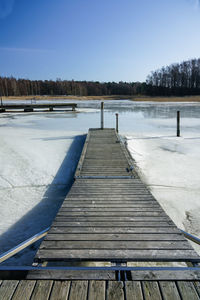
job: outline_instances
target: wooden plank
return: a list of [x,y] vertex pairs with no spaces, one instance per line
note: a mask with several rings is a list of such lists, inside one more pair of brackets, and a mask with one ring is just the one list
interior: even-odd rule
[[105,261],[109,260],[110,261],[153,261],[187,261],[196,262],[200,261],[199,256],[192,250],[176,250],[172,251],[166,250],[156,250],[158,249],[150,250],[152,249],[144,250],[118,250],[114,249],[110,250],[99,250],[95,249],[93,250],[89,249],[85,250],[81,249],[77,250],[72,249],[68,250],[64,249],[60,250],[60,249],[53,250],[45,249],[46,250],[39,249],[37,253],[37,259],[42,259],[47,261],[56,260],[77,260],[77,258],[84,260]]
[[[99,205],[100,208],[103,203],[109,207],[118,207],[118,205],[126,207],[141,207],[145,206],[149,207],[154,206],[161,208],[161,206],[153,198],[149,197],[137,197],[133,198],[132,196],[130,197],[122,197],[118,195],[117,197],[111,195],[111,194],[107,196],[102,195],[98,195],[97,197],[93,197],[92,195],[86,196],[88,195],[84,195],[76,197],[71,197],[70,194],[67,200],[63,203],[62,207],[71,207],[67,205],[71,205],[72,208],[74,203],[74,205],[76,205],[80,203],[84,204],[79,206],[82,207],[87,207],[88,204],[90,208],[90,205]],[[116,206],[113,205],[116,204]]]
[[178,290],[174,281],[159,281],[159,283],[161,291],[163,298],[163,300],[181,300]]
[[43,250],[48,249],[99,249],[97,250],[104,249],[123,249],[127,250],[144,249],[161,249],[168,250],[173,249],[182,250],[187,249],[193,250],[192,246],[186,241],[115,241],[117,240],[108,241],[102,240],[104,241],[90,241],[86,240],[80,241],[48,241],[44,240],[39,248]]
[[52,279],[57,280],[84,280],[82,279],[89,280],[115,280],[115,271],[110,270],[106,271],[102,270],[74,270],[32,270],[28,272],[26,279],[38,279],[36,280],[41,279],[48,280]]
[[72,281],[71,286],[69,298],[69,300],[86,300],[87,298],[88,281]]
[[49,296],[52,288],[53,282],[52,280],[44,281],[46,280],[37,280],[36,284],[31,297],[31,300],[44,300],[49,299]]
[[104,208],[104,210],[113,211],[117,211],[121,209],[123,211],[128,211],[149,210],[153,210],[153,209],[161,211],[161,207],[155,203],[153,203],[149,201],[149,203],[138,203],[134,204],[130,203],[127,204],[122,202],[118,204],[119,203],[113,204],[115,203],[107,204],[106,203],[106,202],[98,204],[100,203],[92,201],[91,201],[87,203],[87,201],[81,201],[73,203],[73,201],[69,202],[71,203],[65,203],[60,210],[65,211],[79,211],[86,210],[84,211],[97,210],[102,211]]
[[94,216],[131,216],[166,216],[166,215],[163,211],[159,211],[157,212],[153,211],[147,212],[148,211],[141,212],[143,211],[137,212],[132,211],[130,212],[119,212],[121,211],[115,212],[109,212],[105,211],[99,212],[86,212],[82,211],[78,212],[64,212],[62,211],[58,213],[57,216],[70,216],[68,217],[77,216],[85,216],[83,215]]
[[[113,179],[109,179],[105,181],[106,180],[100,179],[92,179],[92,181],[88,179],[76,179],[75,184],[79,184],[79,182],[83,185],[95,184],[102,185],[100,184],[104,183],[106,187],[106,185],[117,185],[115,184],[124,185],[138,185],[136,184],[142,185],[146,187],[146,186],[141,180],[137,178],[131,179],[119,179],[115,178]],[[88,159],[88,161],[92,162],[96,160],[97,159]],[[101,162],[99,159],[99,163]],[[84,160],[87,161],[87,159]]]
[[25,300],[30,299],[32,292],[35,286],[36,282],[35,280],[28,280],[30,281],[25,280],[21,280],[18,285],[16,289],[12,298],[12,300]]
[[135,195],[142,196],[151,196],[151,195],[148,191],[136,190],[129,191],[128,188],[114,191],[114,188],[110,188],[107,190],[101,189],[103,190],[96,189],[92,190],[86,189],[85,191],[83,190],[74,190],[69,193],[70,198],[71,197],[73,196],[74,198],[80,195],[80,196],[83,195],[86,197],[91,196],[98,197],[99,194],[100,198],[102,196],[107,197],[105,196],[117,197],[125,195],[126,196],[131,197]]
[[195,288],[192,282],[184,281],[177,281],[177,284],[179,291],[182,300],[186,300],[190,299],[191,300],[195,300],[199,299],[199,297]]
[[199,271],[193,270],[177,270],[171,269],[173,270],[139,270],[131,271],[132,279],[133,280],[146,280],[144,281],[151,280],[149,281],[158,280],[200,280],[200,269]]
[[[107,202],[108,205],[115,204],[111,201],[116,201],[126,204],[126,202],[130,204],[139,204],[143,205],[146,203],[145,202],[149,204],[150,203],[154,204],[160,207],[161,207],[157,201],[151,196],[153,195],[143,195],[145,194],[139,195],[135,195],[131,194],[127,195],[123,195],[120,193],[119,193],[115,195],[111,193],[109,195],[105,195],[102,193],[97,194],[99,195],[86,194],[70,195],[69,193],[67,198],[63,204],[68,204],[71,202],[75,204],[76,202],[74,201],[95,201],[98,205],[99,201],[104,201],[104,203],[107,199],[108,204]],[[87,204],[87,203],[88,202],[84,203]]]
[[163,234],[170,233],[174,234],[175,233],[180,233],[180,231],[174,226],[160,227],[143,227],[139,226],[137,227],[123,226],[125,227],[120,226],[116,227],[116,226],[112,227],[108,226],[94,226],[90,227],[74,226],[75,227],[71,226],[67,227],[51,227],[49,233],[59,234],[74,233],[125,233],[135,233],[139,234],[146,233],[146,234],[151,233],[157,234],[158,233]]
[[[112,190],[118,188],[116,189],[122,190],[129,189],[129,188],[133,190],[134,188],[138,190],[145,190],[149,191],[149,189],[143,185],[136,183],[128,183],[129,184],[121,183],[117,182],[104,184],[103,182],[101,183],[96,183],[92,181],[95,179],[89,179],[91,180],[90,184],[88,183],[83,183],[79,181],[85,179],[77,179],[74,184],[73,187],[73,189],[80,188],[78,189],[85,188],[83,189],[89,188],[98,189],[102,189],[102,185],[105,189],[109,189],[110,188]],[[107,179],[106,181],[109,180],[111,179]],[[122,179],[125,180],[129,180],[127,179]],[[103,180],[105,181],[105,179]],[[134,180],[133,178],[132,180]]]
[[58,300],[56,299],[63,300],[67,300],[68,298],[70,286],[70,281],[54,281],[54,282],[51,294],[49,300]]
[[[94,178],[89,179],[89,177],[87,180],[91,180],[91,183],[79,183],[81,179],[82,180],[86,180],[85,178],[80,178],[75,180],[79,180],[72,188],[71,192],[77,192],[75,191],[82,193],[82,188],[85,192],[85,190],[89,190],[94,192],[96,188],[97,193],[101,191],[108,192],[108,190],[109,188],[111,192],[116,194],[115,191],[115,190],[127,192],[128,189],[130,189],[133,193],[135,188],[135,192],[145,191],[150,193],[149,189],[146,186],[132,183],[124,184],[126,183],[121,184],[117,182],[110,183],[104,184],[103,182],[101,183],[96,184],[95,182],[93,183]],[[103,180],[105,181],[105,179],[100,177],[95,180]],[[121,180],[129,180],[129,177],[125,178],[121,178]],[[120,179],[113,177],[116,181],[116,179],[120,180]],[[111,180],[111,178],[107,178],[106,180]],[[111,170],[111,168],[107,168],[107,170]],[[128,176],[130,175],[131,177],[131,174],[125,174]],[[100,169],[100,167],[97,166],[95,167]],[[107,171],[105,170],[101,169],[103,170],[101,171]],[[116,171],[116,169],[113,170]]]
[[143,300],[143,296],[142,292],[141,285],[140,281],[128,281],[126,282],[125,283],[126,299],[127,300]]
[[[64,227],[63,228],[67,227],[75,227],[79,226],[94,227],[110,227],[108,226],[114,227],[156,227],[172,227],[176,226],[171,222],[169,221],[161,222],[162,221],[156,222],[151,222],[145,221],[147,222],[137,221],[133,221],[125,222],[121,221],[117,222],[112,222],[112,226],[111,226],[110,222],[100,222],[96,221],[98,222],[69,222],[71,223],[60,224],[60,227]],[[55,227],[51,227],[50,232],[53,232],[54,228]],[[58,230],[62,230],[62,228],[59,228],[58,229]]]
[[94,202],[98,204],[98,201],[106,201],[106,199],[108,203],[106,204],[110,205],[115,204],[109,201],[116,201],[126,204],[126,200],[129,204],[135,205],[133,204],[139,204],[144,205],[146,201],[149,205],[151,203],[156,205],[159,207],[161,207],[155,200],[151,195],[146,195],[142,194],[140,195],[136,195],[130,194],[126,196],[119,192],[119,193],[115,195],[111,193],[109,194],[100,193],[95,195],[90,194],[92,193],[86,194],[81,194],[73,195],[69,194],[67,199],[65,200],[67,201],[62,204],[67,204],[70,202],[75,203],[73,204],[77,203],[74,201],[96,201]]
[[[103,183],[98,185],[96,185],[91,182],[91,183],[87,185],[85,184],[77,184],[72,187],[71,192],[82,192],[80,193],[87,191],[99,192],[102,191],[109,192],[111,187],[113,189],[112,192],[114,193],[117,191],[123,191],[127,192],[127,187],[128,187],[130,191],[137,191],[146,192],[150,193],[148,189],[143,185],[129,184],[128,185],[124,184],[119,185],[116,183],[112,185],[104,185]],[[113,170],[110,168],[105,167],[107,168],[100,168],[103,170]],[[116,168],[113,169],[114,170],[116,171]],[[94,171],[96,168],[95,166]],[[92,168],[89,169],[92,170]],[[93,180],[92,178],[91,180]]]
[[120,207],[121,205],[127,207],[137,207],[148,206],[146,207],[152,206],[161,207],[153,198],[147,197],[126,198],[107,197],[86,197],[82,196],[84,197],[78,197],[72,198],[74,197],[68,197],[64,202],[62,206],[63,207],[68,207],[68,205],[75,206],[75,207],[79,205],[85,207],[88,205],[96,205],[100,206],[103,205],[113,207]]
[[107,197],[113,199],[111,198],[120,199],[126,198],[125,199],[131,200],[138,197],[143,198],[148,198],[153,200],[153,199],[152,195],[148,192],[144,192],[137,190],[130,192],[129,193],[128,188],[123,190],[124,191],[112,191],[112,188],[110,188],[110,192],[105,190],[99,191],[97,189],[91,192],[88,190],[84,192],[83,190],[81,191],[73,191],[68,194],[69,197],[72,198],[77,198],[81,197],[88,198],[88,197],[93,198],[103,198]]
[[193,283],[196,289],[199,296],[200,298],[200,281],[197,281],[193,282]]
[[[106,212],[143,212],[163,212],[160,207],[142,207],[136,208],[138,207],[130,208],[132,207],[125,208],[127,207],[122,207],[118,208],[116,207],[110,208],[112,207],[106,207]],[[105,207],[98,207],[94,206],[96,207],[63,207],[59,210],[60,214],[63,212],[89,212],[87,213],[94,212],[105,212]]]
[[83,240],[94,241],[99,240],[106,241],[110,241],[114,240],[123,241],[161,241],[165,240],[170,241],[185,241],[185,240],[182,234],[130,234],[126,233],[122,234],[118,233],[119,234],[99,233],[92,234],[94,233],[83,234],[85,233],[78,234],[74,233],[66,234],[52,234],[50,233],[46,236],[45,241],[51,240],[54,241],[58,240],[69,241],[77,240],[79,241]]
[[[158,202],[150,195],[145,196],[141,195],[142,196],[138,195],[139,196],[130,195],[126,197],[118,195],[116,196],[112,196],[112,194],[110,194],[109,197],[101,195],[93,197],[92,195],[90,198],[90,195],[84,196],[86,195],[82,195],[78,197],[72,197],[69,195],[68,195],[63,204],[68,204],[72,202],[72,203],[76,204],[76,202],[80,201],[85,202],[86,205],[87,203],[87,202],[100,204],[101,202],[103,203],[107,202],[108,205],[113,205],[114,203],[119,204],[138,204],[142,204],[142,205],[151,203],[156,205],[160,206]],[[109,203],[108,201],[109,198]]]
[[90,137],[90,133],[89,131],[85,141],[81,155],[76,169],[74,177],[75,178],[80,175],[82,168],[83,163],[86,153],[88,145],[88,142]]
[[[119,179],[115,178],[116,179],[107,179],[106,182],[104,179],[77,179],[76,180],[74,183],[73,188],[85,188],[89,187],[96,188],[102,188],[102,186],[105,188],[112,188],[112,189],[116,188],[121,189],[130,188],[143,189],[148,190],[150,189],[141,182],[135,182],[135,179]],[[132,180],[132,182],[127,182],[128,180]],[[89,182],[85,180],[90,180],[90,182]],[[115,180],[113,181],[111,183],[111,180]],[[103,180],[104,180],[104,182],[102,182]],[[96,168],[98,167],[97,165]]]
[[117,165],[118,167],[122,166],[123,168],[126,164],[127,166],[127,161],[124,159],[122,159],[119,161],[115,159],[110,159],[112,160],[107,161],[103,159],[101,160],[91,159],[85,158],[84,162],[83,163],[83,167],[87,167],[89,166],[94,168],[94,163],[97,167],[97,164],[100,168],[103,164],[104,167],[105,165],[109,167],[111,166],[115,166]]
[[[81,191],[77,191],[77,193],[71,192],[67,195],[71,198],[73,197],[74,198],[80,196],[84,197],[84,196],[88,198],[89,196],[95,198],[99,196],[99,197],[104,196],[103,198],[108,196],[108,194],[111,198],[115,197],[116,199],[120,198],[124,198],[133,199],[137,197],[143,198],[141,197],[147,197],[151,198],[155,200],[151,194],[147,192],[145,193],[143,193],[139,191],[135,191],[131,193],[128,193],[128,188],[127,186],[127,190],[119,193],[115,193],[113,192],[114,188],[110,187],[110,193],[107,192],[103,193],[104,192],[88,193],[90,192],[82,193]],[[105,179],[106,181],[106,178]]]
[[10,300],[12,297],[19,282],[18,280],[4,280],[1,285],[0,288],[0,299],[5,300]]
[[126,217],[128,216],[120,217],[116,216],[116,217],[111,216],[113,217],[106,216],[108,217],[96,216],[86,216],[80,217],[82,216],[76,217],[69,218],[71,217],[58,216],[53,223],[52,227],[53,226],[63,226],[67,225],[67,223],[76,221],[77,222],[122,222],[160,222],[169,222],[167,223],[171,225],[173,224],[175,226],[172,222],[168,217]]
[[[107,193],[100,193],[100,192],[95,194],[87,193],[80,193],[82,192],[76,193],[71,193],[71,191],[68,195],[68,198],[77,198],[81,197],[88,198],[88,197],[93,198],[104,198],[109,196],[109,199],[115,198],[116,200],[119,199],[130,199],[130,200],[139,198],[146,198],[155,200],[151,194],[149,193],[140,193],[135,191],[134,193],[128,193],[127,191],[123,193],[116,193],[110,192],[109,194]],[[112,189],[111,187],[110,189]],[[106,178],[105,179],[106,181]],[[128,191],[128,188],[127,189]]]
[[123,283],[124,282],[110,281],[108,283],[107,294],[107,298],[105,299],[110,300],[124,300]]
[[[83,194],[86,198],[88,194],[91,195],[95,195],[93,196],[100,194],[100,195],[104,195],[106,196],[112,194],[112,196],[117,196],[120,192],[120,195],[130,195],[130,193],[129,191],[124,189],[124,190],[119,191],[115,190],[115,191],[113,190],[112,192],[108,190],[101,190],[103,191],[93,190],[89,191],[87,188],[84,192],[84,190],[75,190],[70,192],[69,195],[72,196],[77,196]],[[150,195],[150,193],[148,191],[136,190],[133,189],[133,193],[132,191],[131,195]]]
[[92,280],[89,283],[89,287],[88,300],[105,300],[105,281],[101,281],[97,280],[96,281]]
[[162,296],[161,296],[158,284],[156,281],[143,281],[142,284],[143,291],[145,300],[162,300]]

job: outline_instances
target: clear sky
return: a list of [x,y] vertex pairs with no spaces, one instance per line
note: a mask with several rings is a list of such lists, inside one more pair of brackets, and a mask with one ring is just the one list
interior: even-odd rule
[[200,6],[198,0],[0,0],[0,75],[34,79],[54,79],[59,78],[64,79],[104,81],[145,81],[147,75],[153,70],[172,63],[200,57]]

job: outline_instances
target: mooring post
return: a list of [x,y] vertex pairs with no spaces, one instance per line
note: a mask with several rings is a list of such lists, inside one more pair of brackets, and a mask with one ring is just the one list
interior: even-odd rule
[[1,106],[0,111],[1,113],[5,112],[5,109],[3,107],[3,100],[1,95]]
[[118,134],[118,113],[116,113],[116,131]]
[[180,111],[177,111],[177,137],[180,137]]
[[104,102],[101,102],[101,129],[105,128],[104,127]]

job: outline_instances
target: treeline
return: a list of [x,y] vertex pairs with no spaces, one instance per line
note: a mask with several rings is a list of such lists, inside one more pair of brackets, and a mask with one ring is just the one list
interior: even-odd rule
[[131,83],[123,82],[115,83],[117,82],[102,82],[104,83],[89,81],[78,81],[70,80],[72,81],[56,79],[56,81],[50,80],[44,80],[46,81],[39,80],[17,79],[13,77],[0,77],[0,96],[19,96],[54,95],[64,95],[87,96],[93,96],[116,95],[130,95],[145,94],[146,87],[146,83],[135,82]]
[[200,95],[200,59],[193,59],[191,60],[185,61],[181,63],[177,63],[157,70],[151,73],[147,78],[146,82],[150,92],[154,95],[159,95],[168,96],[175,95],[179,96],[190,95]]
[[83,81],[65,80],[57,79],[56,81],[50,80],[39,80],[17,79],[13,77],[0,77],[0,96],[18,96],[57,95],[94,96],[121,95],[130,96],[138,95],[155,96],[175,96],[196,95],[200,95],[200,59],[194,59],[171,65],[152,72],[147,78],[146,82],[131,82],[131,83],[119,81],[118,83],[114,82]]

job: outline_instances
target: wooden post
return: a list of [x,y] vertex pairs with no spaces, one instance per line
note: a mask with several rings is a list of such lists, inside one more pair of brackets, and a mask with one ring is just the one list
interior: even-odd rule
[[118,134],[118,113],[116,113],[116,131]]
[[177,111],[177,137],[180,137],[180,111]]
[[3,109],[3,104],[2,95],[1,98],[1,104],[0,113],[6,112],[5,111],[4,107]]
[[105,128],[104,127],[104,102],[101,102],[101,129]]

